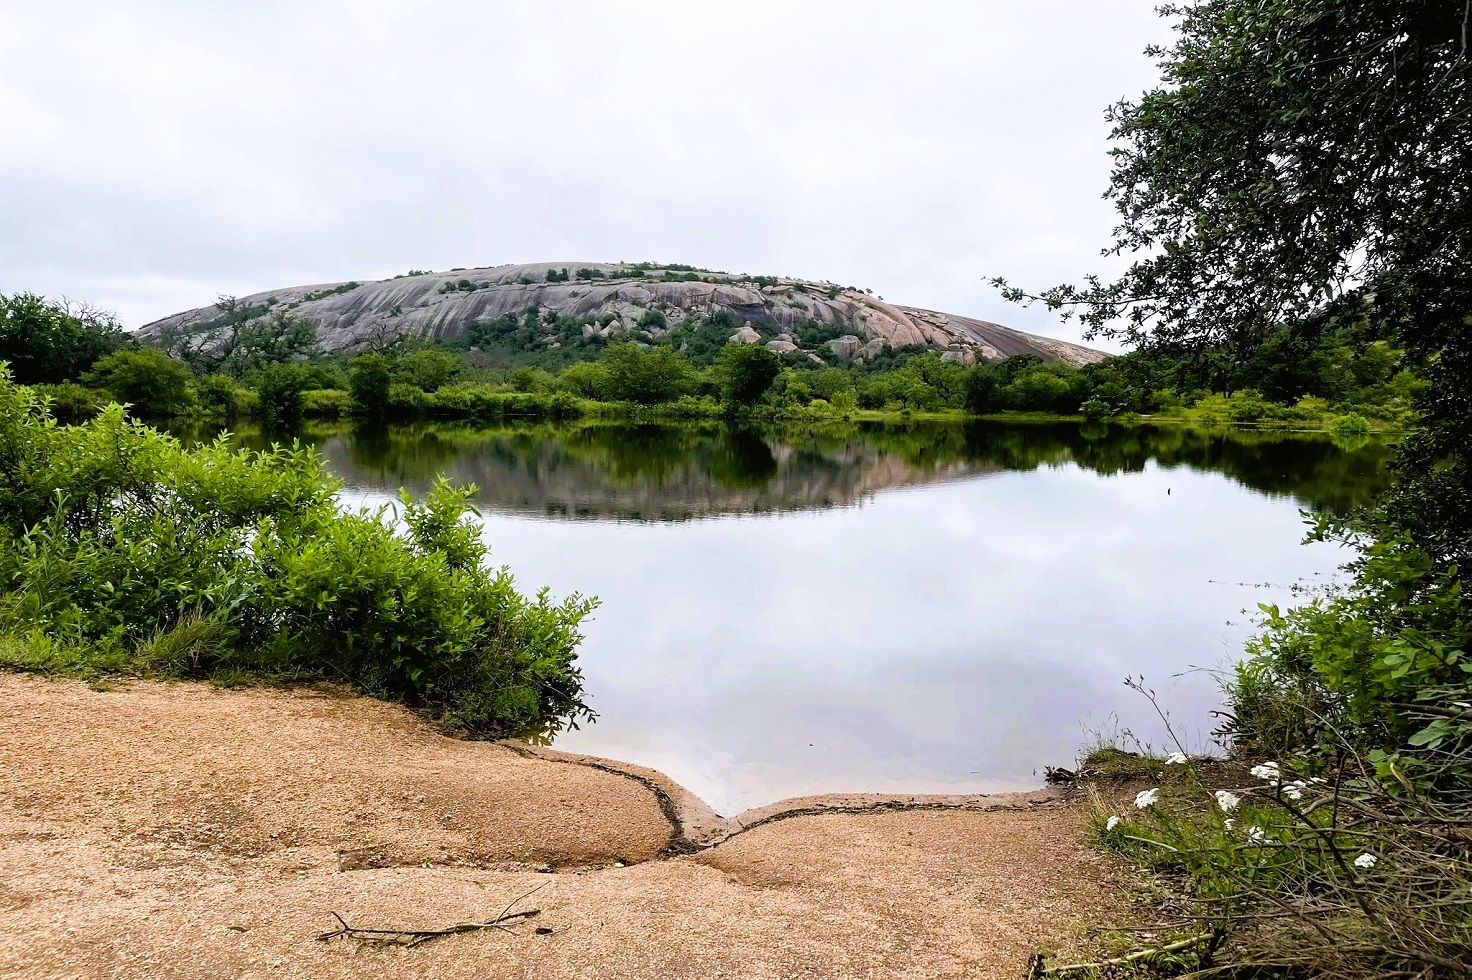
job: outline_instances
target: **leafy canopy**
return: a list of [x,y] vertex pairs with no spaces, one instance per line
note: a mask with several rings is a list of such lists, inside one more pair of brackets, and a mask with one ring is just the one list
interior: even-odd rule
[[75,308],[51,302],[36,294],[20,293],[10,296],[0,295],[0,361],[8,362],[17,381],[27,384],[58,384],[77,380],[85,370],[101,357],[124,346],[127,338],[112,315],[87,307]]
[[1115,145],[1109,192],[1121,219],[1108,253],[1136,257],[1123,275],[1109,283],[1096,277],[1031,296],[996,279],[1009,298],[1068,309],[1094,332],[1188,356],[1221,346],[1242,359],[1279,327],[1312,334],[1332,315],[1365,315],[1426,371],[1431,387],[1423,402],[1424,424],[1401,459],[1407,477],[1386,512],[1440,561],[1466,558],[1472,541],[1472,495],[1466,451],[1472,439],[1472,275],[1472,71],[1468,48],[1472,16],[1466,4],[1447,0],[1208,0],[1161,9],[1178,23],[1173,46],[1153,49],[1163,75],[1160,87],[1110,109]]

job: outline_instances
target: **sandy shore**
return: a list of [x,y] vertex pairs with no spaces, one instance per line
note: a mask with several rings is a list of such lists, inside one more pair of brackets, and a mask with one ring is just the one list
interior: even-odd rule
[[[661,774],[629,765],[513,746],[446,739],[402,709],[369,700],[312,693],[137,683],[102,693],[75,682],[0,675],[0,977],[37,977],[1016,977],[1029,953],[1075,943],[1082,928],[1122,914],[1108,860],[1080,845],[1081,808],[1049,793],[966,798],[846,796],[789,801],[732,818],[721,817]],[[511,932],[491,930],[441,938],[411,949],[316,938],[340,912],[353,925],[425,927],[489,917],[532,888],[537,918]]]

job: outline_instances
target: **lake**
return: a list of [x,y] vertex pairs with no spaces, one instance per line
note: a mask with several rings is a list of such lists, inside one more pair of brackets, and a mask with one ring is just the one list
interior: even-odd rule
[[1192,749],[1208,749],[1220,695],[1213,672],[1229,665],[1252,630],[1257,603],[1292,604],[1298,591],[1327,582],[1346,556],[1333,544],[1304,545],[1304,510],[1343,512],[1381,489],[1390,448],[1376,442],[1341,447],[1323,435],[1152,427],[979,423],[960,425],[852,426],[828,430],[756,431],[717,426],[475,428],[437,425],[316,431],[311,437],[356,501],[384,503],[402,486],[419,495],[439,473],[480,487],[476,498],[495,559],[512,567],[521,588],[600,596],[579,657],[597,723],[556,735],[555,747],[631,761],[662,770],[726,814],[791,796],[830,791],[975,792],[1036,787],[1044,765],[1071,766],[1081,744],[1126,731],[1160,747],[1165,730],[1148,701],[1122,685],[1127,676],[1144,676]]

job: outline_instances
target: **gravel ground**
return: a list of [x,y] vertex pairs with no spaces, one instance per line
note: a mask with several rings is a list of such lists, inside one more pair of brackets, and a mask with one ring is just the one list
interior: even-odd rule
[[[688,857],[662,858],[672,830],[649,789],[632,779],[576,765],[524,757],[498,745],[446,739],[401,709],[368,700],[307,693],[139,683],[102,693],[74,682],[0,674],[0,977],[455,977],[1016,977],[1031,950],[1070,945],[1083,927],[1124,913],[1108,861],[1079,844],[1080,809],[1059,804],[1024,810],[836,813],[777,819]],[[411,949],[315,938],[340,911],[353,925],[421,927],[491,917],[517,896],[540,886],[522,905],[542,912],[522,927],[444,937]]]

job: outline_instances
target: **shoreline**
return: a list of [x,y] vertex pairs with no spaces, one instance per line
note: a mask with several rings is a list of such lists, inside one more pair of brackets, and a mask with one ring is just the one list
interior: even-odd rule
[[[137,681],[98,691],[76,680],[0,671],[0,916],[0,975],[26,980],[59,976],[347,980],[351,978],[520,976],[548,980],[593,977],[1014,977],[1036,952],[1070,956],[1090,946],[1089,927],[1130,915],[1122,871],[1087,844],[1088,808],[1061,791],[967,797],[832,795],[780,801],[725,820],[662,773],[625,763],[528,746],[453,739],[399,705],[326,692]],[[493,917],[510,906],[538,912],[532,925],[449,935],[413,949],[352,939],[321,939],[343,921],[362,928],[430,928]]]
[[729,817],[720,816],[708,803],[659,770],[616,759],[567,752],[514,739],[505,739],[494,742],[526,757],[589,768],[621,776],[642,785],[654,795],[674,831],[666,854],[690,854],[715,846],[745,832],[776,821],[802,816],[841,813],[849,814],[926,810],[948,810],[978,812],[1033,809],[1064,804],[1071,799],[1066,788],[1048,787],[1032,790],[974,794],[828,793],[791,797],[747,809]]

